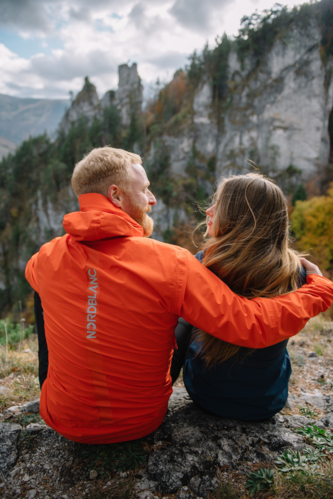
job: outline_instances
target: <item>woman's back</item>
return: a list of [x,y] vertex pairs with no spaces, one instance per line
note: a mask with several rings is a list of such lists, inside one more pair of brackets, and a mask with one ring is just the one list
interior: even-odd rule
[[[246,175],[223,180],[218,190],[215,204],[208,211],[207,231],[210,236],[203,251],[198,253],[197,258],[227,284],[235,292],[249,298],[257,296],[274,296],[294,290],[305,282],[297,256],[288,246],[288,219],[286,203],[282,191],[271,182],[258,175]],[[193,400],[207,410],[221,416],[247,420],[260,420],[271,416],[284,407],[288,394],[288,382],[291,372],[291,367],[286,341],[262,350],[250,350],[223,342],[201,331],[193,335],[188,350],[184,367],[184,380],[186,388]]]

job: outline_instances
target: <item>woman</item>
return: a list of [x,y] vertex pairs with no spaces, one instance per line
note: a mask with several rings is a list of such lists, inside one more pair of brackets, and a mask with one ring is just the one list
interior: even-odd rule
[[[283,193],[274,183],[258,174],[246,174],[225,179],[219,184],[214,203],[207,211],[207,240],[202,250],[195,257],[218,276],[236,293],[250,299],[256,297],[272,297],[293,291],[306,282],[305,272],[296,253],[289,246],[289,230],[287,206]],[[243,420],[261,420],[274,415],[284,407],[288,394],[288,383],[291,373],[291,365],[287,349],[287,340],[271,347],[259,350],[253,350],[224,342],[202,331],[191,331],[192,327],[181,318],[175,332],[180,351],[175,353],[171,372],[174,381],[182,352],[186,352],[183,373],[185,386],[192,399],[203,408],[216,415]],[[189,345],[186,349],[190,335]]]

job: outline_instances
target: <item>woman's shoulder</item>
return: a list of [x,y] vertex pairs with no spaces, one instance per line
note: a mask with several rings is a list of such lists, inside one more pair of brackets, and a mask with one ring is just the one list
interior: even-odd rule
[[202,263],[203,259],[203,252],[202,250],[200,251],[195,255],[194,255],[197,260],[201,263]]

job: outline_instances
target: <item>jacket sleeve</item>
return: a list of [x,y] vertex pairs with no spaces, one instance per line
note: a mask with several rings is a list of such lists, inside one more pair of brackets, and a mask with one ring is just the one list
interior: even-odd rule
[[307,284],[294,292],[273,298],[257,298],[249,300],[233,293],[227,285],[195,259],[192,255],[188,254],[188,262],[187,275],[184,280],[184,291],[181,316],[196,327],[218,338],[237,345],[255,348],[263,348],[277,343],[297,334],[305,325],[308,320],[329,308],[333,300],[333,283],[326,278],[313,274],[307,277]]
[[39,293],[39,291],[37,281],[37,265],[38,257],[39,253],[36,253],[28,262],[26,266],[25,273],[25,277],[29,283],[32,288],[38,293]]

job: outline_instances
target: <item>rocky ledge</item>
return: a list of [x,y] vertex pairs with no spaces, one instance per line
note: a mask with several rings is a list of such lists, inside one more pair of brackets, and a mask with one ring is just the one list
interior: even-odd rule
[[[0,495],[5,498],[24,497],[28,499],[40,498],[47,499],[77,499],[85,497],[122,497],[120,490],[124,491],[124,486],[134,496],[144,499],[175,497],[179,499],[206,498],[210,491],[214,490],[225,474],[232,472],[245,475],[253,468],[253,463],[272,463],[286,448],[301,449],[308,444],[294,429],[312,424],[327,430],[333,426],[333,398],[318,391],[314,394],[306,394],[313,408],[317,403],[324,417],[314,420],[305,416],[281,414],[264,422],[249,423],[223,419],[205,413],[190,400],[184,388],[174,388],[165,421],[157,431],[139,443],[146,451],[147,458],[133,471],[114,469],[106,471],[98,469],[98,463],[84,459],[88,451],[99,446],[85,446],[68,441],[41,422],[29,423],[38,412],[38,400],[5,410],[0,425]],[[299,403],[294,396],[288,404]],[[103,460],[103,452],[98,457],[100,464]],[[12,423],[20,417],[21,424]]]

